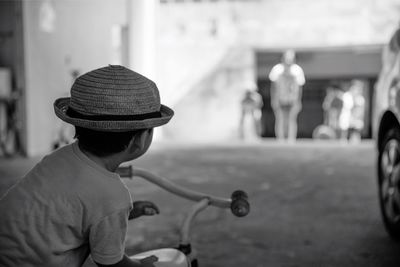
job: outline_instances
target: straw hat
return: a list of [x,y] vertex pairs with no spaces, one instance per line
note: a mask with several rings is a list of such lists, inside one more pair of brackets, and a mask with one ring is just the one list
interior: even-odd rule
[[70,98],[60,98],[55,101],[54,108],[56,115],[62,120],[68,123],[85,128],[102,131],[120,132],[157,127],[167,123],[172,117],[174,113],[171,109],[164,105],[160,104],[160,98],[158,89],[155,83],[147,78],[131,70],[119,65],[111,65],[88,72],[77,78],[72,86]]

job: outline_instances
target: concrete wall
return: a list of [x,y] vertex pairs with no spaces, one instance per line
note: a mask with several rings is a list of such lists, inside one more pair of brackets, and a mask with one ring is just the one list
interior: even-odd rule
[[160,4],[159,11],[159,23],[158,54],[158,73],[161,95],[167,105],[171,105],[177,113],[170,123],[161,129],[165,138],[183,141],[207,141],[230,140],[238,136],[240,109],[240,101],[245,89],[245,84],[256,81],[255,72],[255,63],[250,39],[246,38],[249,33],[247,11],[252,12],[260,3],[256,1],[247,3],[237,3],[229,1],[213,1],[193,2],[188,1],[179,3]]
[[[23,1],[25,52],[26,87],[27,131],[27,155],[34,155],[50,152],[52,142],[60,123],[53,110],[53,103],[56,98],[68,95],[72,81],[70,72],[76,68],[80,73],[84,73],[92,69],[109,64],[112,60],[113,52],[111,34],[113,25],[122,25],[126,24],[125,0],[100,0],[60,1],[39,0],[35,1]],[[49,11],[48,4],[53,10]]]
[[[194,42],[200,40],[207,43],[211,39],[227,42],[234,41],[264,48],[287,47],[313,47],[374,44],[386,42],[399,22],[400,5],[398,0],[296,0],[220,1],[176,1],[161,5],[160,19],[163,23],[163,39],[172,42]],[[209,37],[214,32],[213,38]]]
[[180,97],[178,101],[174,103],[175,117],[169,124],[163,127],[164,136],[170,140],[205,142],[227,141],[239,138],[239,124],[241,112],[241,101],[246,89],[254,89],[248,87],[252,81],[255,83],[256,79],[254,71],[255,67],[255,63],[253,51],[244,47],[231,47],[218,63],[213,65],[205,72],[203,72],[203,77],[194,84],[188,84],[190,90]]

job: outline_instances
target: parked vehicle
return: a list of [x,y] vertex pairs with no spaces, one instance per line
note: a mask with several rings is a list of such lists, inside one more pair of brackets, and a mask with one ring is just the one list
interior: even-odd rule
[[387,231],[391,237],[400,240],[400,28],[395,32],[387,45],[383,48],[382,59],[382,69],[375,87],[375,98],[373,120],[373,130],[377,143],[378,157],[377,168],[378,174],[379,200],[383,221]]

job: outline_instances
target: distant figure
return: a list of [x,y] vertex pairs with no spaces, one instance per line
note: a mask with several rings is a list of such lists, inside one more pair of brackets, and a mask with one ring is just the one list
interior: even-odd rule
[[305,84],[305,80],[304,73],[301,67],[295,63],[295,52],[292,50],[287,50],[283,55],[282,62],[274,66],[269,74],[269,78],[272,82],[271,91],[271,105],[274,111],[275,119],[275,129],[276,137],[280,140],[286,139],[289,141],[295,141],[297,136],[297,116],[301,109],[302,86]]
[[338,84],[332,83],[326,90],[326,95],[323,102],[322,106],[324,113],[324,119],[323,124],[318,126],[313,132],[313,139],[337,139],[341,132],[339,125],[339,120],[340,116],[343,106],[343,92]]
[[324,123],[330,127],[334,130],[336,134],[338,134],[339,128],[339,120],[340,116],[343,106],[343,92],[339,85],[335,84],[331,84],[327,90],[327,93],[323,103],[324,117]]
[[350,125],[352,113],[353,105],[354,105],[352,93],[348,90],[344,92],[342,96],[343,100],[343,105],[339,118],[340,138],[341,140],[346,141],[348,140],[348,136]]
[[246,89],[244,96],[241,101],[241,113],[239,127],[239,137],[242,139],[253,139],[261,137],[261,109],[263,105],[262,96],[257,92],[255,84],[253,86]]
[[364,119],[365,103],[365,99],[363,94],[364,86],[364,82],[360,80],[353,80],[349,89],[353,99],[353,106],[351,112],[351,116],[349,128],[349,137],[350,141],[355,142],[359,142],[361,139],[361,133],[364,127]]

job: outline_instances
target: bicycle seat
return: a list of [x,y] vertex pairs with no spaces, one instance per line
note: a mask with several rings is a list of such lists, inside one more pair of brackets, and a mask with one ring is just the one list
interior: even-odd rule
[[131,256],[130,257],[130,258],[139,260],[153,255],[157,257],[158,261],[153,264],[157,267],[190,267],[190,265],[187,258],[184,253],[176,249],[170,248],[162,248],[164,249],[159,249],[147,251],[142,253]]

